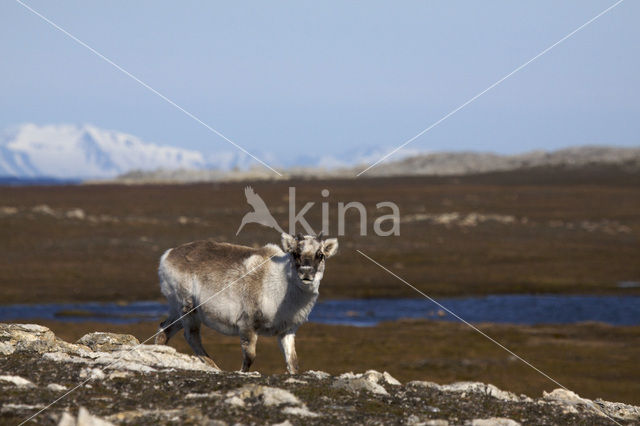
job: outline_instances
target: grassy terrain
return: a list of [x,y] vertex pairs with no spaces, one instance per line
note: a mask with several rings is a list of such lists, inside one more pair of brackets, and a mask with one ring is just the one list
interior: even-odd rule
[[[367,236],[359,235],[359,216],[354,210],[347,214],[346,235],[340,237],[340,254],[329,261],[321,291],[323,298],[417,296],[411,290],[354,251],[360,249],[430,295],[443,296],[500,293],[545,293],[639,294],[640,288],[618,288],[619,281],[640,281],[640,174],[608,169],[567,171],[547,169],[450,178],[422,177],[320,181],[312,180],[260,182],[251,183],[286,230],[289,186],[297,187],[297,210],[310,200],[316,203],[305,217],[318,230],[321,222],[321,202],[329,202],[331,235],[337,235],[337,202],[361,201],[368,209]],[[250,211],[242,190],[247,183],[218,183],[214,184],[152,186],[94,185],[39,187],[0,187],[0,303],[22,303],[95,300],[146,300],[160,298],[155,268],[163,250],[191,240],[208,238],[245,244],[261,244],[279,241],[278,233],[251,223],[236,238],[235,233],[244,214]],[[389,211],[376,210],[376,202],[394,201],[400,208],[401,219],[400,236],[380,237],[373,233],[373,220]],[[475,214],[498,218],[465,225],[464,220]],[[458,219],[448,223],[438,223],[428,217],[445,217],[457,213]],[[83,209],[84,218],[66,214],[76,208]],[[2,207],[17,207],[17,213],[2,213]],[[32,210],[38,205],[48,205],[52,211]],[[319,194],[324,187],[331,191],[328,199]]]

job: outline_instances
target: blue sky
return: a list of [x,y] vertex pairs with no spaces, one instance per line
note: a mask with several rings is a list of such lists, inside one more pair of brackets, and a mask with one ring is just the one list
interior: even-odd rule
[[[362,147],[399,145],[610,5],[613,1],[541,1],[299,2],[266,2],[64,1],[23,0],[37,10],[250,151],[267,151],[287,159],[317,151],[335,154]],[[510,153],[585,144],[640,146],[640,1],[627,1],[410,145],[415,150],[478,150]],[[0,128],[24,122],[92,124],[137,135],[144,140],[214,153],[234,148],[11,0],[0,2]]]

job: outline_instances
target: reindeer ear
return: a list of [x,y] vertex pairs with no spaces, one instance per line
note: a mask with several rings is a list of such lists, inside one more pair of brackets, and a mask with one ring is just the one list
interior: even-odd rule
[[328,258],[332,256],[337,252],[338,248],[338,240],[335,238],[331,238],[323,241],[323,252],[326,258]]
[[297,242],[296,238],[291,235],[286,233],[282,233],[281,238],[281,243],[283,248],[285,252],[294,252],[297,246]]

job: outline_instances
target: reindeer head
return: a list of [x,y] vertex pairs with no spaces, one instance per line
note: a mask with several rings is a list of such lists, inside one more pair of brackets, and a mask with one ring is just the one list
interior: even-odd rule
[[338,248],[338,242],[336,238],[323,239],[321,232],[317,237],[308,235],[304,236],[299,234],[295,237],[286,233],[282,233],[282,245],[284,250],[292,255],[294,261],[297,274],[303,287],[314,288],[316,289],[322,279],[325,267],[325,260],[335,254]]

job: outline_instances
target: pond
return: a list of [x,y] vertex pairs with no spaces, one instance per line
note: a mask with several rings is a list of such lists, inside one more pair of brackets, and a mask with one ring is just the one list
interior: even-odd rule
[[[465,320],[473,323],[486,322],[520,324],[562,324],[594,321],[617,325],[640,325],[640,296],[533,295],[491,295],[479,297],[447,298],[436,299],[439,303]],[[380,322],[397,320],[403,318],[424,318],[433,320],[456,321],[455,317],[427,299],[390,299],[354,299],[321,301],[316,305],[309,318],[310,322],[359,326],[373,326]],[[142,321],[160,321],[168,311],[165,303],[149,301],[126,303],[72,303],[29,305],[0,305],[0,321],[31,320],[35,321],[44,319],[76,322],[91,321],[118,323],[130,323]]]

